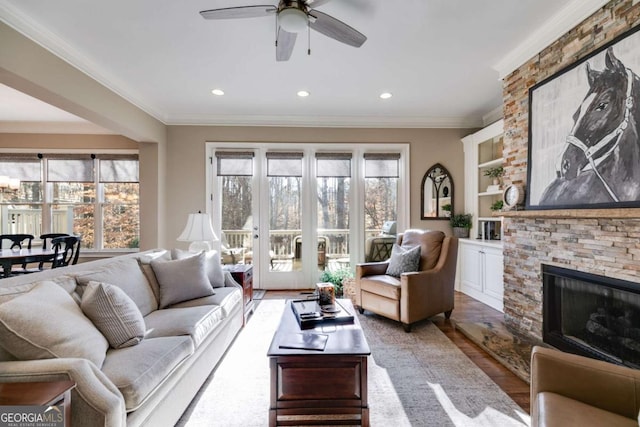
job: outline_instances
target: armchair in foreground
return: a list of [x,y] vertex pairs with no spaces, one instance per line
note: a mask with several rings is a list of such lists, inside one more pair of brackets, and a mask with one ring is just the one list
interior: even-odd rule
[[635,369],[542,347],[534,347],[531,357],[531,426],[560,426],[564,427],[611,426],[637,426],[640,407],[640,370]]
[[361,312],[368,310],[397,321],[401,322],[406,332],[411,331],[411,324],[444,312],[448,319],[454,307],[454,287],[456,268],[458,241],[456,237],[445,237],[444,232],[424,230],[408,230],[398,236],[396,243],[404,247],[421,246],[418,271],[401,273],[399,277],[387,275],[388,261],[360,264],[356,265],[356,305]]

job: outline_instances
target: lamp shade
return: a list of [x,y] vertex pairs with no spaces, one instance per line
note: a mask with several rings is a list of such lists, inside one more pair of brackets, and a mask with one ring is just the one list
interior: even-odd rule
[[211,220],[209,215],[205,213],[196,213],[192,214],[189,214],[187,224],[177,240],[180,241],[185,241],[203,243],[210,249],[208,242],[217,241],[219,240],[215,233],[211,224]]

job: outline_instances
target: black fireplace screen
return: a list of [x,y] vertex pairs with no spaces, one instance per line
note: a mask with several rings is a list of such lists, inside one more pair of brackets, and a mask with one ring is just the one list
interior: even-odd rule
[[544,341],[562,350],[637,368],[640,368],[640,284],[543,264],[543,337]]

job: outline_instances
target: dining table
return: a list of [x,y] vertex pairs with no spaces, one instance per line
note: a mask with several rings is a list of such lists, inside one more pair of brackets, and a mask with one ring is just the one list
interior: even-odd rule
[[0,249],[0,265],[2,268],[2,277],[10,277],[13,265],[21,265],[25,263],[37,263],[51,260],[56,253],[53,249],[34,248],[30,249]]

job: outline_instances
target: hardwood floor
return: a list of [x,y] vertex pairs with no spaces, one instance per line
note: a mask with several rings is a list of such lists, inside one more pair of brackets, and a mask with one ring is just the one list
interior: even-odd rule
[[[490,321],[498,324],[503,321],[502,313],[462,293],[456,291],[455,302],[455,308],[450,319],[446,320],[442,315],[432,318],[433,323],[472,361],[481,369],[509,396],[528,414],[530,410],[530,392],[529,385],[493,358],[481,348],[455,329],[455,322],[477,322]],[[300,291],[268,291],[264,297],[266,299],[291,298],[299,295]]]
[[503,323],[503,314],[496,310],[460,292],[456,292],[455,299],[455,307],[450,320],[445,320],[444,316],[436,316],[432,320],[445,335],[455,344],[508,395],[528,414],[530,410],[530,385],[518,377],[491,356],[454,327],[455,322],[480,322],[489,321],[495,323]]

